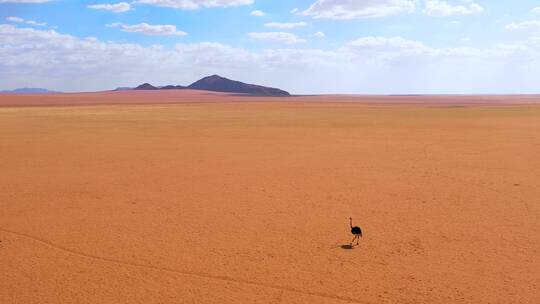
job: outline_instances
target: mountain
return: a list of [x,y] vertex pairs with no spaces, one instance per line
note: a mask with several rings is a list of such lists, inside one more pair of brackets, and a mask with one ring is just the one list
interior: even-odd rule
[[48,89],[38,88],[16,88],[18,89],[10,90],[0,91],[0,93],[5,94],[48,94],[61,93],[61,92],[46,90]]
[[161,90],[188,89],[212,91],[254,95],[259,96],[291,96],[288,92],[275,88],[261,86],[259,85],[249,84],[238,81],[231,80],[217,75],[212,75],[201,79],[186,87],[179,85],[170,85],[159,87],[154,86],[148,83],[145,83],[133,89],[134,90]]
[[288,92],[275,88],[266,87],[252,84],[248,84],[238,81],[231,80],[217,75],[213,75],[211,76],[205,77],[195,82],[186,88],[191,89],[213,91],[222,92],[239,93],[255,95],[262,96],[291,96]]
[[152,85],[148,83],[143,83],[145,84],[140,85],[133,89],[134,90],[158,90],[159,88]]

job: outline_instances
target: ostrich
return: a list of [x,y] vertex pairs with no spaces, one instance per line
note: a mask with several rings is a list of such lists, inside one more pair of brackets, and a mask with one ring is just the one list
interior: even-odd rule
[[353,226],[352,221],[352,217],[350,217],[350,222],[351,232],[354,236],[354,237],[351,242],[351,246],[353,246],[354,241],[356,240],[356,245],[360,245],[359,244],[360,237],[362,237],[362,231],[360,227],[358,226]]

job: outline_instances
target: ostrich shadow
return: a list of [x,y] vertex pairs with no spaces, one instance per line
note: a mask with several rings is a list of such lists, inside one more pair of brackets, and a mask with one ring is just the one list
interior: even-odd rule
[[345,244],[341,244],[343,245],[336,244],[335,246],[331,247],[331,249],[335,249],[339,248],[345,250],[351,250],[355,249],[356,246],[355,245]]

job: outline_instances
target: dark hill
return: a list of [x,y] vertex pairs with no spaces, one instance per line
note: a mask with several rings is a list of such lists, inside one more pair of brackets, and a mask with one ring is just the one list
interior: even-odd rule
[[148,83],[145,83],[133,89],[134,90],[162,90],[185,89],[190,89],[232,93],[256,95],[259,96],[291,96],[288,92],[275,88],[266,87],[252,84],[248,84],[238,81],[231,80],[217,75],[213,75],[201,79],[186,87],[179,85],[170,85],[159,87],[154,86]]
[[239,93],[255,95],[262,96],[287,96],[291,95],[288,92],[275,88],[266,87],[252,84],[248,84],[238,81],[231,80],[217,75],[213,75],[204,78],[194,83],[187,87],[187,88],[191,89],[213,91],[222,92]]
[[160,89],[148,83],[143,83],[145,84],[140,85],[133,89],[136,90],[156,90]]

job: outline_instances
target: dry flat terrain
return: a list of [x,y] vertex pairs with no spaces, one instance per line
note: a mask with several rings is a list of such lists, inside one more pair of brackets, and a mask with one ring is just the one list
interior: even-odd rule
[[[0,150],[0,303],[145,303],[540,303],[540,108],[535,97],[300,97],[284,99],[230,96],[189,92],[141,93],[134,92],[38,96],[0,96]],[[349,215],[365,230],[361,245],[352,250],[341,247],[350,242]],[[50,106],[77,102],[86,106]]]

